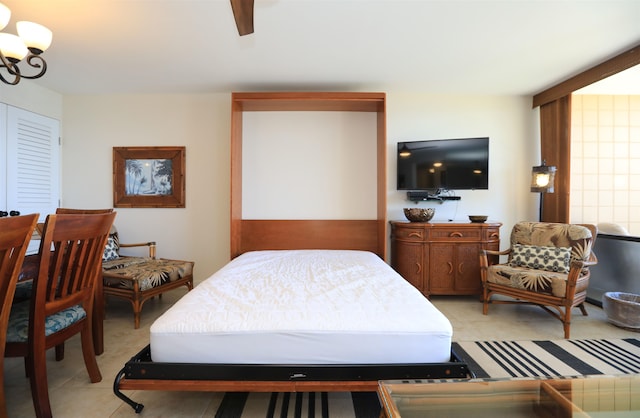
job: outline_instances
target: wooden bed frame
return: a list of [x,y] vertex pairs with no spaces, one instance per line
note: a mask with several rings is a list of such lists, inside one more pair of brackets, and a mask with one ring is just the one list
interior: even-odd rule
[[[293,249],[326,249],[363,250],[373,252],[385,260],[387,252],[386,187],[386,97],[384,93],[232,93],[231,146],[231,198],[230,259],[249,251]],[[377,113],[377,219],[354,220],[242,220],[242,114],[246,111],[292,111],[352,111]],[[337,366],[325,365],[216,365],[155,363],[151,360],[149,345],[130,360],[118,374],[114,382],[114,393],[140,413],[143,407],[122,394],[121,390],[206,391],[281,392],[316,391],[377,391],[378,380],[397,379],[456,379],[472,377],[466,365],[459,361],[452,351],[450,362],[432,364],[358,365]]]
[[428,379],[469,379],[474,377],[466,364],[452,350],[450,362],[438,363],[330,365],[296,364],[212,364],[158,363],[151,360],[149,344],[128,361],[115,378],[113,388],[115,395],[128,404],[138,413],[145,407],[122,394],[121,390],[142,390],[220,392],[376,392],[379,380],[405,380],[418,381]]

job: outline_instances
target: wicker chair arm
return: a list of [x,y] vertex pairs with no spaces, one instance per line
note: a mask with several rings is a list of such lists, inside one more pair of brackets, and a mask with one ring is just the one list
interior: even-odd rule
[[156,242],[154,241],[149,241],[151,242],[139,243],[132,243],[124,244],[126,243],[121,243],[118,245],[122,248],[139,247],[148,246],[149,248],[149,257],[153,259],[157,258],[156,257]]
[[500,251],[484,249],[481,250],[481,254],[484,255],[498,255],[498,256],[502,255],[506,255],[510,254],[511,250],[509,247],[508,249]]

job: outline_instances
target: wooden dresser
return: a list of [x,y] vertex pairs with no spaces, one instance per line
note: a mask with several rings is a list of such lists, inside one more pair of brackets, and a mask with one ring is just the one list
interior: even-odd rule
[[479,268],[479,249],[499,250],[500,246],[499,230],[502,223],[426,223],[391,221],[391,265],[401,275],[425,295],[459,295],[480,294],[482,290]]

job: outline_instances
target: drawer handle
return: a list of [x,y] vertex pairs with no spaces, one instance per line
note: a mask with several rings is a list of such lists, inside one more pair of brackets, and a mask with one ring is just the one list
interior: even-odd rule
[[458,266],[458,273],[461,274],[462,274],[463,271],[463,267],[464,263],[460,263]]
[[447,264],[449,267],[449,274],[452,274],[453,272],[453,266],[451,262],[447,262]]
[[448,236],[453,237],[463,237],[463,234],[459,232],[455,231],[457,232],[453,232]]
[[421,265],[421,264],[416,262],[416,273],[419,274],[422,272]]
[[408,234],[408,237],[414,237],[421,238],[422,236],[420,232],[412,232]]
[[493,233],[489,236],[492,238],[498,238],[499,236],[499,234],[497,233]]

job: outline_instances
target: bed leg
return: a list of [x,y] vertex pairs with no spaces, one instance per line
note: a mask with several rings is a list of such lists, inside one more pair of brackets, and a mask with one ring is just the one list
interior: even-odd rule
[[123,368],[116,376],[113,386],[113,391],[116,396],[125,402],[133,408],[136,413],[140,413],[145,405],[137,403],[122,393],[119,389],[119,384],[122,378],[125,374],[125,369]]

